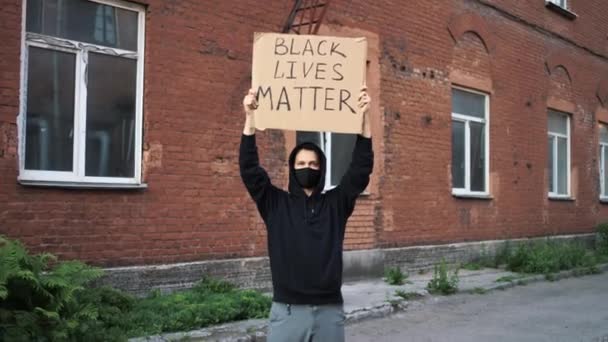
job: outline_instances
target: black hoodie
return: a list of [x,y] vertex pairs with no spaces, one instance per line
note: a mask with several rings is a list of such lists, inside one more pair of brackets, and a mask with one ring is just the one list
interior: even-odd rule
[[[272,185],[266,172],[259,164],[255,135],[250,136],[242,135],[239,160],[241,176],[249,193],[254,200],[268,231],[268,247],[274,292],[273,301],[291,304],[308,304],[317,305],[343,302],[341,291],[342,279],[342,257],[344,233],[347,220],[353,211],[357,197],[368,185],[373,166],[373,156],[371,140],[358,134],[350,166],[337,187],[323,193],[326,171],[326,159],[321,149],[313,143],[304,143],[295,147],[289,158],[289,193]],[[296,180],[294,169],[295,155],[303,148],[316,151],[319,156],[321,176],[318,185],[309,198],[305,193]]]

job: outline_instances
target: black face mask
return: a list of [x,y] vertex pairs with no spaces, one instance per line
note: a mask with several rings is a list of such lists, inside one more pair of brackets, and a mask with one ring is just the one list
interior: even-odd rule
[[302,188],[310,189],[314,188],[318,185],[320,178],[321,174],[320,170],[316,170],[311,168],[303,168],[301,169],[295,169],[295,176],[297,181]]

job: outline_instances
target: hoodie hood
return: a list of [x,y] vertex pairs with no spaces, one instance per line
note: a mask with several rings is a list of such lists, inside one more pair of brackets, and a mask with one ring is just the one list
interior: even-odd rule
[[315,144],[311,142],[304,142],[295,147],[290,154],[289,159],[289,186],[288,184],[289,193],[296,196],[306,196],[305,192],[298,182],[295,175],[295,158],[298,152],[303,149],[315,151],[319,158],[320,166],[319,170],[320,172],[320,179],[311,196],[319,195],[324,190],[326,171],[326,158],[322,150]]

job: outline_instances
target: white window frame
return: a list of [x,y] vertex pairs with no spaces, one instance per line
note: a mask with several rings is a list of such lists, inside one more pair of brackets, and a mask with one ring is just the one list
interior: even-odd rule
[[546,0],[546,3],[551,3],[562,8],[567,9],[568,9],[568,0]]
[[[548,193],[548,198],[563,199],[567,199],[571,198],[571,125],[571,121],[570,114],[565,112],[549,108],[549,110],[565,115],[567,120],[567,133],[566,135],[549,131],[547,123],[547,129],[548,137],[553,137],[552,151],[553,159],[553,163],[552,167],[553,171],[551,189]],[[558,138],[567,138],[567,153],[566,182],[567,194],[560,194],[555,192],[557,187],[558,177]],[[549,112],[546,119],[549,120]]]
[[321,139],[324,139],[323,147],[322,148],[325,154],[326,158],[326,170],[324,190],[327,191],[334,188],[339,184],[331,185],[332,165],[332,132],[321,132]]
[[[125,186],[141,184],[143,105],[144,56],[145,46],[145,6],[118,0],[86,0],[93,2],[137,12],[138,26],[138,34],[137,51],[131,51],[51,36],[35,33],[28,33],[26,29],[27,0],[23,0],[22,19],[22,36],[20,108],[20,113],[17,120],[19,135],[19,172],[18,181],[24,183],[53,185],[53,183],[72,185],[102,185]],[[134,131],[134,177],[130,178],[122,177],[107,177],[85,176],[86,146],[86,107],[87,91],[84,70],[88,61],[88,52],[110,55],[137,60],[135,118]],[[27,85],[28,72],[27,68],[29,47],[35,47],[72,53],[76,56],[75,64],[74,114],[73,171],[55,171],[29,170],[25,169],[25,160]]]
[[328,191],[336,187],[338,184],[331,185],[331,168],[332,160],[331,156],[332,152],[331,153],[332,147],[332,136],[331,132],[316,132],[319,134],[320,148],[324,152],[326,160],[325,171],[326,169],[325,178],[325,182],[323,191]]
[[[453,85],[450,89],[457,89],[463,91],[484,96],[485,104],[484,108],[485,112],[484,119],[460,113],[455,113],[452,108],[451,120],[461,122],[465,124],[465,188],[454,188],[452,183],[452,194],[458,196],[479,196],[486,197],[490,196],[490,183],[489,179],[490,157],[490,139],[489,135],[490,117],[490,113],[489,94],[471,89]],[[470,122],[484,123],[484,134],[485,142],[484,158],[485,162],[484,169],[484,191],[471,191],[471,183],[470,166],[471,162],[470,157]]]
[[313,132],[319,135],[320,144],[318,145],[325,155],[326,160],[325,171],[326,169],[325,178],[325,182],[323,191],[327,191],[331,190],[340,184],[331,184],[332,168],[332,132]]
[[605,178],[605,174],[608,170],[604,169],[605,158],[604,154],[606,149],[608,148],[608,144],[606,143],[600,143],[600,195],[600,199],[604,201],[608,201],[608,194],[606,194],[606,189]]
[[[599,164],[600,186],[600,193],[599,198],[603,201],[608,201],[607,184],[605,184],[605,173],[608,172],[604,167],[605,163],[605,152],[608,147],[608,142],[601,142],[601,137],[598,133],[599,141]],[[598,124],[607,128],[608,130],[608,125],[602,123]]]

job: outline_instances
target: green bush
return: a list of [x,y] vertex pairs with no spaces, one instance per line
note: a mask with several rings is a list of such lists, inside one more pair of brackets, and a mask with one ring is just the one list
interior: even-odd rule
[[58,262],[52,254],[30,255],[21,243],[0,236],[0,341],[124,341],[128,338],[175,331],[198,329],[209,325],[244,319],[267,317],[272,300],[256,291],[238,289],[228,282],[205,278],[192,289],[165,295],[155,290],[148,298],[138,299],[117,290],[106,287],[93,288],[86,285],[101,276],[103,271],[76,261]]
[[88,330],[88,323],[96,321],[100,314],[98,308],[85,301],[80,300],[86,284],[102,275],[102,271],[76,261],[58,262],[55,256],[48,254],[30,255],[21,243],[0,236],[0,340],[10,340],[19,341],[34,340],[41,341],[74,340],[83,331]]
[[385,281],[390,285],[403,285],[405,280],[408,276],[403,273],[399,267],[396,267],[392,268],[387,268],[385,271]]
[[458,288],[459,279],[458,274],[459,270],[457,268],[451,276],[448,275],[448,269],[446,263],[443,258],[439,265],[435,265],[434,270],[434,275],[427,285],[427,289],[430,293],[435,294],[442,294],[447,295],[452,294],[457,292]]

